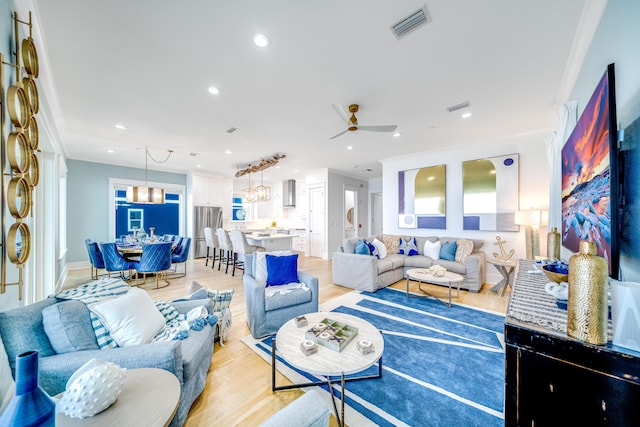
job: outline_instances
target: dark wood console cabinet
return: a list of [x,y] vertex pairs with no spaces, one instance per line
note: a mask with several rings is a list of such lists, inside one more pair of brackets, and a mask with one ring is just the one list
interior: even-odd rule
[[569,338],[566,334],[566,311],[557,307],[555,299],[544,291],[547,276],[533,273],[533,262],[525,260],[519,260],[505,321],[506,362],[505,367],[505,425],[538,427],[551,426],[640,426],[640,352],[612,345],[610,341],[606,346],[596,346]]

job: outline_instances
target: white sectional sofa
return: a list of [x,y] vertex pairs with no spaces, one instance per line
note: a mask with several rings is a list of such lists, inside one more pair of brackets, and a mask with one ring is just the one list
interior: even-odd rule
[[[433,265],[439,265],[444,267],[449,271],[460,274],[465,278],[460,284],[460,288],[475,292],[479,291],[486,279],[486,254],[480,250],[484,244],[484,240],[465,239],[473,242],[473,248],[470,254],[465,257],[463,262],[451,261],[443,259],[435,259],[424,255],[425,241],[447,243],[464,239],[459,238],[430,236],[426,237],[415,237],[418,254],[412,256],[395,253],[394,239],[407,238],[413,239],[413,236],[402,236],[376,235],[378,236],[358,237],[345,239],[341,247],[332,255],[332,263],[333,283],[339,285],[355,289],[372,292],[392,284],[406,277],[405,272],[411,268],[427,268]],[[384,243],[388,253],[384,258],[380,259],[375,256],[354,253],[357,240],[366,240],[372,243],[375,238]]]

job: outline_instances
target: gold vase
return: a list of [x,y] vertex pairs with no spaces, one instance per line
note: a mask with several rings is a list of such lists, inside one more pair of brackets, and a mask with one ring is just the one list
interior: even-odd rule
[[580,251],[569,259],[567,336],[596,345],[604,345],[607,341],[607,327],[608,309],[607,296],[608,274],[608,265],[605,259],[597,255],[596,246],[594,242],[581,241],[580,246]]
[[558,259],[560,258],[560,251],[561,237],[559,232],[558,232],[556,227],[553,227],[551,231],[547,234],[547,258],[551,260]]

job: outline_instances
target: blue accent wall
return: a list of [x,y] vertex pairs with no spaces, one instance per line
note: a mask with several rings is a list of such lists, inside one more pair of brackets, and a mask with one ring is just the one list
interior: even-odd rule
[[[84,241],[87,237],[97,241],[107,241],[113,239],[109,234],[109,198],[111,189],[109,187],[109,178],[127,179],[145,181],[145,170],[76,160],[67,160],[68,173],[67,178],[67,262],[89,261]],[[187,186],[187,175],[148,170],[148,181]]]

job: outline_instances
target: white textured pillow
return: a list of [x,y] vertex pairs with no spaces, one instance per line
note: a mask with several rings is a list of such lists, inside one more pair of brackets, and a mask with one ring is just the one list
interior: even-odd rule
[[423,251],[424,255],[431,258],[435,260],[439,259],[440,257],[441,244],[440,241],[432,242],[431,241],[427,239],[425,242]]
[[1,337],[0,338],[0,414],[2,414],[4,410],[15,395],[15,386],[7,356]]
[[374,238],[372,244],[377,248],[378,252],[379,259],[384,259],[387,255],[387,250],[385,244],[376,238]]
[[143,289],[133,288],[124,295],[91,305],[90,309],[97,315],[118,346],[123,347],[147,343],[160,331],[165,324],[165,319],[147,293]]
[[457,241],[457,246],[455,256],[455,261],[463,263],[466,259],[472,252],[473,248],[473,243],[471,240],[461,239]]
[[268,254],[274,256],[282,256],[291,255],[294,253],[291,251],[273,251],[269,252],[255,252],[254,255],[256,257],[255,264],[254,278],[255,278],[257,282],[263,286],[266,286],[267,276],[268,276],[267,272],[266,255]]

